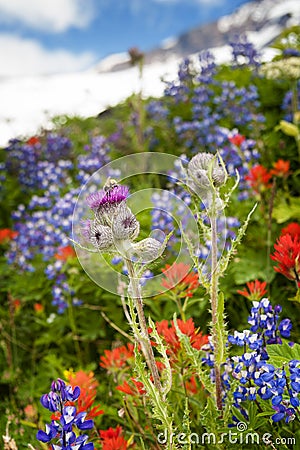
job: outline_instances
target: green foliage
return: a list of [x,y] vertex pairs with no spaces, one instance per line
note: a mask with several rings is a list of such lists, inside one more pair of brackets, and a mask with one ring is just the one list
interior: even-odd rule
[[299,344],[295,344],[291,347],[287,342],[283,342],[282,346],[278,344],[272,346],[268,352],[270,357],[270,363],[279,368],[284,366],[285,365],[291,360],[300,360],[300,346]]

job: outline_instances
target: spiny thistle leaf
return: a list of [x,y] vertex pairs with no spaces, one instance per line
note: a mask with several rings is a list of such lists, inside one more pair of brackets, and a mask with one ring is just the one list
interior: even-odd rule
[[68,240],[81,249],[91,253],[99,253],[99,250],[95,249],[91,249],[83,246],[78,242],[68,237]]
[[207,278],[203,272],[202,273],[202,268],[197,257],[195,255],[195,250],[192,243],[184,231],[181,223],[180,226],[181,233],[186,243],[191,257],[197,269],[199,278],[199,282],[204,286],[206,290],[209,290],[210,286],[210,284]]
[[165,366],[165,370],[163,372],[164,377],[165,377],[163,385],[163,393],[165,397],[171,389],[172,385],[172,371],[167,353],[167,349],[165,346],[161,337],[158,333],[156,329],[155,325],[151,318],[149,318],[149,325],[152,330],[151,336],[152,334],[152,336],[155,340],[157,344],[156,349],[161,355],[162,357],[162,361]]
[[219,265],[220,275],[221,276],[224,274],[227,268],[231,258],[233,257],[238,246],[241,242],[245,234],[251,217],[255,210],[257,206],[257,204],[256,203],[249,213],[245,221],[241,227],[239,228],[238,233],[236,239],[231,241],[231,247],[224,256],[221,257]]
[[236,169],[236,180],[234,184],[230,190],[224,195],[224,200],[223,198],[224,203],[224,207],[226,207],[228,205],[232,195],[235,190],[238,186],[240,181],[240,176],[238,171]]
[[201,353],[197,350],[192,347],[189,338],[186,334],[182,333],[178,326],[176,314],[174,314],[173,319],[177,335],[184,348],[188,358],[190,359],[192,366],[195,369],[200,381],[209,392],[213,394],[214,392],[214,387],[212,383],[209,375],[206,370],[203,369],[201,359],[200,360]]
[[190,413],[188,401],[188,398],[186,398],[185,401],[185,407],[182,425],[182,432],[186,438],[182,448],[184,450],[190,450],[192,449],[191,444],[189,437],[191,435],[190,422],[191,424],[190,417]]
[[[143,384],[152,405],[152,419],[156,420],[160,423],[155,426],[159,429],[163,429],[167,431],[168,436],[173,436],[174,431],[173,424],[173,417],[169,413],[169,406],[165,399],[162,398],[158,389],[154,385],[146,371],[146,366],[142,359],[141,355],[136,344],[134,352],[135,354],[135,370],[137,373],[139,379]],[[171,450],[176,449],[175,444],[170,443],[169,449]]]
[[[216,438],[219,432],[218,428],[220,411],[218,411],[212,397],[208,397],[207,402],[205,409],[201,412],[201,423],[206,429],[208,433],[213,433]],[[204,436],[203,434],[202,437]]]

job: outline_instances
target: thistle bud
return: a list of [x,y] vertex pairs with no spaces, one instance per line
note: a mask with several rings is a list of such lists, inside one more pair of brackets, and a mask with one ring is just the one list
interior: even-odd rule
[[203,153],[199,153],[192,158],[188,165],[188,169],[192,171],[196,171],[202,169],[206,170],[207,171],[211,162],[214,157],[212,154],[205,152],[201,152]]
[[89,238],[90,241],[93,245],[95,247],[100,251],[110,251],[113,249],[114,245],[113,236],[110,227],[103,225],[99,224],[99,223],[95,221],[91,224]]
[[223,167],[218,165],[218,166],[213,169],[212,174],[212,178],[215,186],[218,187],[222,186],[225,183],[226,179],[226,175],[225,171]]
[[138,222],[135,216],[123,201],[118,208],[113,218],[112,223],[112,233],[114,238],[118,240],[134,239],[138,236],[140,227]]
[[218,162],[215,156],[209,153],[199,153],[191,159],[188,165],[188,173],[192,179],[195,184],[201,188],[207,188],[207,189],[211,187],[211,183],[209,179],[209,174],[211,170],[211,176],[215,187],[221,186],[226,180],[226,173],[224,169]]
[[145,263],[150,262],[156,259],[161,255],[164,250],[165,246],[162,244],[157,240],[149,237],[139,242],[132,245],[132,248],[134,256],[141,262]]

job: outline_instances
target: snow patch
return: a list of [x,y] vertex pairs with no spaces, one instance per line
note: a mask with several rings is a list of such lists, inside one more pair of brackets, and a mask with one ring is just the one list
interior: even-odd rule
[[281,17],[288,13],[292,14],[294,21],[298,23],[299,25],[300,17],[300,4],[299,0],[287,0],[283,2],[276,5],[269,9],[268,14],[268,19],[276,19]]
[[265,27],[261,30],[258,32],[250,31],[244,32],[247,37],[248,41],[252,43],[253,44],[255,48],[260,49],[267,45],[275,39],[280,33],[282,29],[283,28],[279,25],[275,24],[274,25],[270,25]]
[[122,64],[130,61],[130,58],[127,52],[124,52],[120,53],[112,54],[103,59],[98,63],[96,67],[95,66],[96,71],[103,72],[108,72],[113,69],[114,66],[118,64]]
[[178,38],[174,37],[170,37],[162,41],[161,46],[160,46],[163,50],[167,50],[172,48],[175,47],[178,42]]

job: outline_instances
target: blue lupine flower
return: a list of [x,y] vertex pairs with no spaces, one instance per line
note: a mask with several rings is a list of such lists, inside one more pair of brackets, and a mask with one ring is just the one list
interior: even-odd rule
[[53,420],[49,426],[47,423],[45,427],[46,429],[45,433],[43,430],[39,430],[36,436],[38,440],[45,443],[49,442],[54,438],[56,437],[59,431],[59,427]]
[[[268,362],[268,345],[281,343],[280,333],[282,337],[289,337],[292,326],[289,319],[280,320],[279,315],[283,309],[278,305],[273,308],[268,299],[264,298],[259,302],[254,302],[248,321],[251,326],[250,330],[245,330],[241,332],[235,331],[233,335],[228,335],[228,343],[242,347],[246,349],[242,355],[232,357],[232,377],[240,382],[233,393],[234,404],[246,418],[247,412],[243,402],[261,400],[266,401],[271,400],[272,407],[277,412],[271,416],[275,423],[284,419],[287,424],[295,419],[295,410],[300,404],[299,396],[300,388],[300,360],[291,360],[288,365],[288,371],[284,368],[276,368]],[[231,379],[227,377],[226,382],[223,387],[230,390]],[[202,362],[209,364],[208,355]],[[213,368],[213,361],[209,366]]]
[[284,419],[285,419],[285,422],[288,423],[293,420],[294,420],[295,414],[295,410],[292,408],[288,408],[283,405],[284,404],[278,404],[280,405],[276,406],[273,407],[275,411],[278,411],[271,417],[274,422],[278,422]]
[[290,333],[292,328],[292,324],[290,320],[291,319],[285,319],[281,321],[278,327],[279,330],[282,336],[282,337],[286,338],[290,337]]
[[242,34],[243,35],[236,35],[234,41],[230,42],[232,48],[232,52],[233,60],[236,64],[245,64],[256,67],[260,65],[260,55],[251,42],[249,42],[246,35]]
[[[53,450],[94,450],[93,444],[87,442],[89,436],[85,435],[79,435],[72,430],[75,426],[79,431],[91,429],[94,425],[93,420],[85,420],[87,413],[83,411],[78,414],[75,406],[66,406],[67,401],[75,402],[78,398],[80,394],[80,389],[78,386],[74,387],[65,384],[64,380],[58,379],[52,382],[51,387],[51,391],[41,397],[41,404],[52,412],[56,412],[60,413],[60,417],[59,421],[52,420],[51,424],[46,424],[45,431],[39,430],[36,436],[39,441],[46,443],[52,441]],[[54,438],[56,443],[53,442]]]
[[285,413],[286,409],[283,405],[280,405],[273,408],[277,411],[272,417],[271,417],[274,422],[278,422],[284,418],[285,417]]
[[[79,157],[76,162],[77,166],[71,161],[72,143],[67,137],[52,133],[41,139],[31,139],[26,143],[16,140],[11,141],[6,149],[7,157],[3,167],[8,173],[13,175],[18,174],[23,191],[34,192],[27,205],[19,205],[17,211],[13,212],[12,217],[18,236],[11,244],[6,256],[9,264],[17,264],[23,271],[35,271],[34,261],[37,254],[42,255],[43,260],[48,262],[45,272],[47,278],[56,282],[52,289],[53,295],[52,304],[58,308],[58,312],[62,313],[68,305],[65,295],[70,295],[72,291],[67,284],[65,276],[63,281],[61,276],[62,262],[58,261],[54,263],[51,261],[59,248],[69,245],[68,237],[71,233],[73,211],[80,191],[79,187],[72,188],[66,194],[66,186],[78,183],[74,178],[74,168],[80,171],[82,178],[89,177],[91,173],[109,162],[109,147],[106,139],[101,136],[92,137],[91,144],[86,147],[86,154]],[[72,304],[77,305],[82,302],[77,299],[72,299]]]

